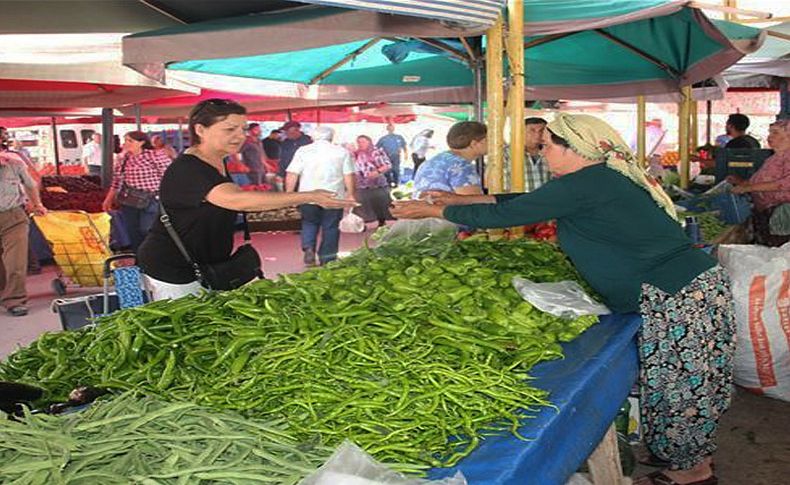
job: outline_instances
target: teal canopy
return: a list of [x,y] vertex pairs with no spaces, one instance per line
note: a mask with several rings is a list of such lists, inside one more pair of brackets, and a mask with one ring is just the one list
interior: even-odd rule
[[[656,0],[594,0],[583,2],[564,0],[525,0],[525,70],[528,97],[541,99],[618,97],[676,92],[680,87],[712,77],[759,47],[763,37],[760,30],[726,22],[712,22],[699,10],[686,7],[687,2]],[[429,89],[433,101],[439,101],[444,90],[454,93],[446,101],[459,103],[459,92],[471,99],[473,80],[469,52],[460,44],[450,44],[451,39],[422,39],[423,49],[390,36],[382,35],[334,44],[237,57],[173,59],[166,60],[168,70],[319,85],[327,88],[324,98],[351,99],[360,93],[373,94],[369,89],[375,86],[379,101],[393,101],[388,92],[396,96],[398,101],[407,101],[410,91],[415,97]],[[256,43],[267,46],[266,30],[262,29]],[[392,56],[393,49],[400,52],[401,56]],[[332,29],[332,23],[325,23],[325,29]],[[244,23],[249,26],[251,19],[245,18]],[[194,32],[198,24],[188,26]],[[157,35],[145,34],[150,39]]]

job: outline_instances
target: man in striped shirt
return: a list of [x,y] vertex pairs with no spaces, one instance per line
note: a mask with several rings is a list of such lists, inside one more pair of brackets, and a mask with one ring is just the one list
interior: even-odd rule
[[[541,143],[547,122],[543,118],[535,117],[525,118],[524,174],[525,180],[525,192],[532,192],[544,184],[550,179],[550,175],[546,161],[541,152]],[[511,150],[510,145],[504,150],[505,176],[505,185],[508,190],[512,187]]]

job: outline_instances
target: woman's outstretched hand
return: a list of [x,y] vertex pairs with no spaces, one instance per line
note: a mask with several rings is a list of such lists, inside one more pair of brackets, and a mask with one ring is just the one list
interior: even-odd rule
[[435,217],[436,218],[442,218],[444,206],[432,204],[421,200],[419,201],[395,201],[390,210],[392,215],[399,219],[418,219]]
[[352,199],[341,199],[337,198],[337,194],[333,192],[321,189],[306,192],[310,197],[310,201],[309,203],[318,205],[326,209],[340,209],[351,208],[359,206],[359,203]]

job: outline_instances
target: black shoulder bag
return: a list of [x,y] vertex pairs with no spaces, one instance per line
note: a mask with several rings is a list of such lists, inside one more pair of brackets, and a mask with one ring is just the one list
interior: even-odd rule
[[116,196],[117,202],[121,205],[127,206],[138,209],[146,209],[156,197],[156,193],[132,187],[128,185],[125,181],[127,164],[129,156],[127,155],[122,162],[121,175],[123,179],[119,190]]
[[162,204],[160,203],[161,214],[160,219],[175,244],[186,260],[193,268],[196,278],[203,286],[213,290],[230,290],[238,288],[256,278],[263,278],[260,256],[250,243],[251,239],[246,214],[242,213],[244,237],[245,243],[234,252],[227,261],[211,264],[201,264],[192,259],[174,228]]

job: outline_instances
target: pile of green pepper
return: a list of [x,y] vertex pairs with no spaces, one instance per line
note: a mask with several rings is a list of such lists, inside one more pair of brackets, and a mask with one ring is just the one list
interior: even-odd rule
[[418,248],[414,246],[388,247],[386,253],[368,249],[324,268],[271,281],[260,281],[234,291],[160,302],[115,313],[86,330],[44,335],[29,347],[16,352],[0,365],[0,379],[37,384],[47,389],[53,398],[62,397],[78,384],[141,392],[160,398],[237,411],[252,417],[282,419],[295,440],[333,446],[348,438],[384,462],[409,471],[435,466],[451,466],[474,449],[486,432],[516,431],[527,410],[548,404],[546,392],[530,387],[527,372],[537,362],[562,357],[558,342],[570,340],[597,321],[593,316],[567,321],[539,312],[517,294],[510,283],[515,274],[538,282],[580,278],[560,251],[549,244],[523,240],[506,242],[468,241]]

